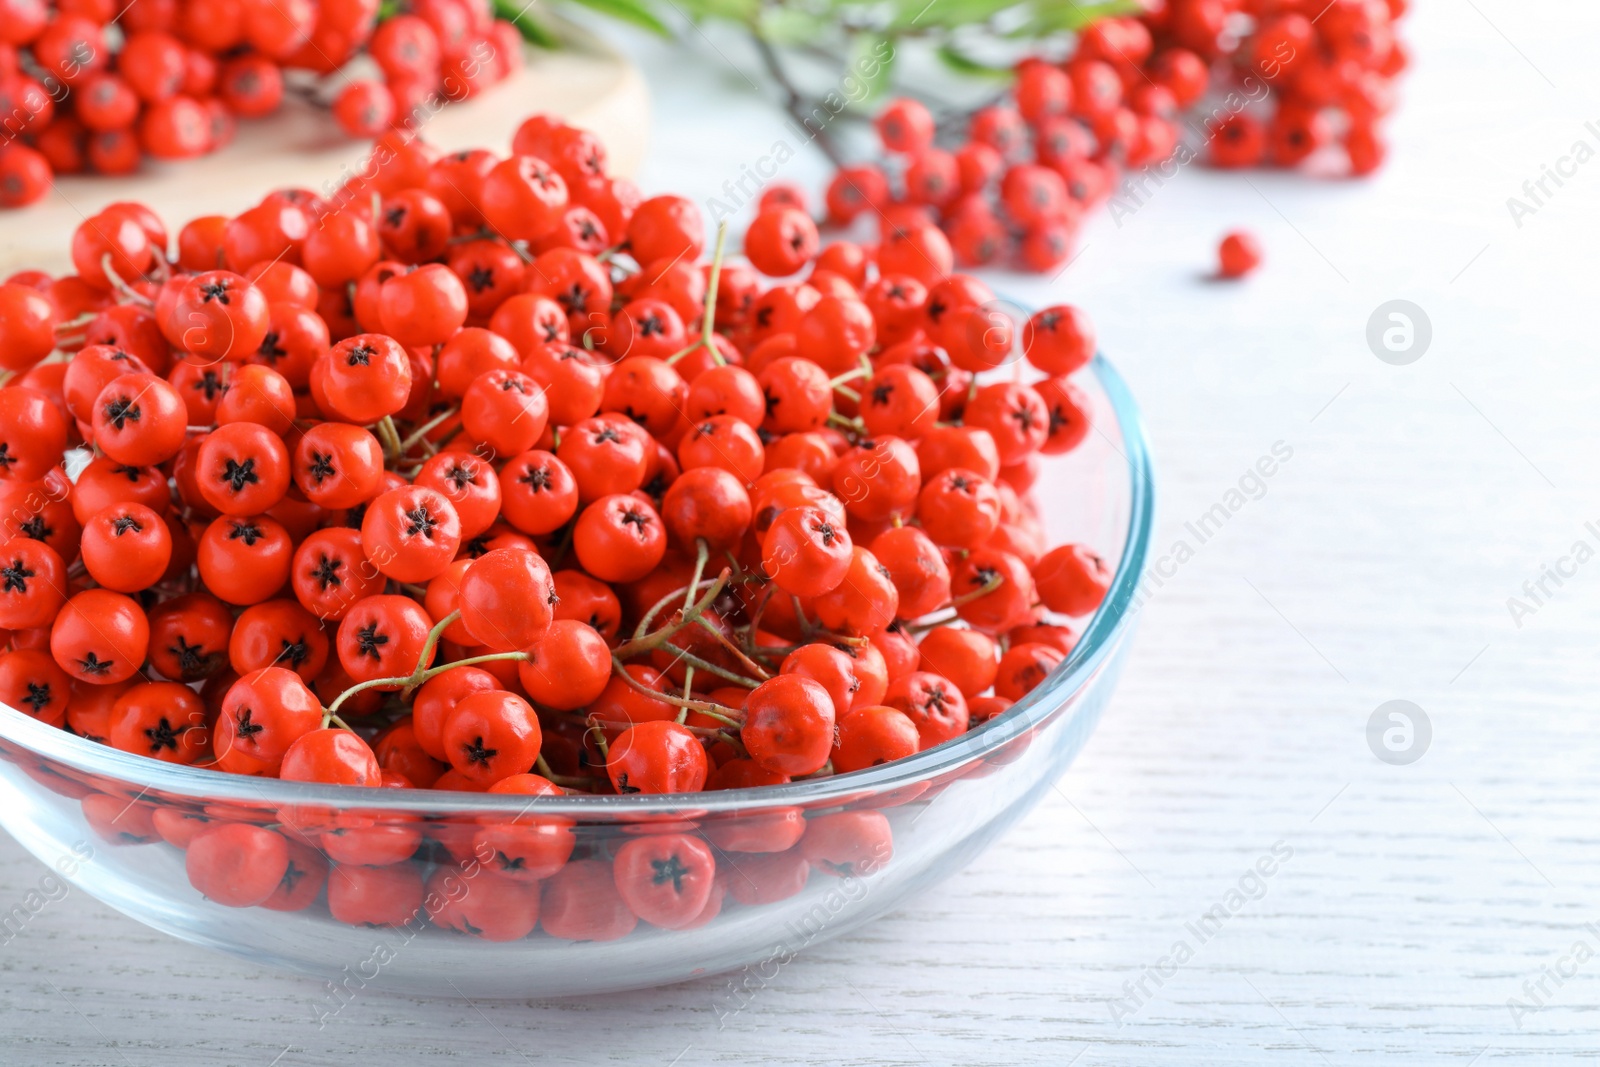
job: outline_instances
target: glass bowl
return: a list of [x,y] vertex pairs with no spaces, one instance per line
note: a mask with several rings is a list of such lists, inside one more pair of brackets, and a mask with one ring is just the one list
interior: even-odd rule
[[[1038,494],[1051,538],[1087,543],[1118,564],[1109,594],[1069,657],[1023,701],[957,740],[878,768],[781,786],[681,796],[522,797],[407,790],[355,790],[216,773],[129,755],[0,707],[0,824],[58,876],[142,923],[190,942],[324,979],[318,1011],[324,1023],[365,991],[387,990],[493,999],[584,994],[653,986],[740,968],[723,1009],[732,1012],[797,952],[863,925],[972,861],[1056,782],[1094,728],[1113,690],[1133,626],[1135,599],[1151,536],[1153,485],[1145,437],[1133,399],[1110,364],[1098,356],[1078,382],[1091,401],[1095,430],[1078,449],[1049,463],[1052,494]],[[716,857],[713,900],[690,928],[664,929],[634,921],[611,887],[610,858],[627,843],[666,834],[684,835]],[[217,820],[276,828],[286,836],[299,879],[263,907],[233,908],[207,899],[191,886],[181,843]],[[539,880],[552,835],[576,847],[560,874]],[[354,859],[407,857],[384,866],[356,866]],[[656,878],[672,877],[671,865],[656,864]]]

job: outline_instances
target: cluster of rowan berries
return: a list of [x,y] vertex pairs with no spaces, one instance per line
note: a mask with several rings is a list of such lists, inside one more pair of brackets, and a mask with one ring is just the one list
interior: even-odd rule
[[1346,174],[1367,175],[1380,167],[1386,154],[1378,123],[1393,109],[1393,82],[1409,61],[1393,25],[1406,11],[1406,0],[1169,0],[1135,17],[1104,18],[1083,29],[1072,57],[1060,63],[1033,56],[1019,63],[1008,99],[980,108],[957,130],[953,121],[942,128],[928,108],[914,99],[894,99],[875,119],[886,160],[840,167],[825,192],[828,219],[842,226],[865,214],[887,229],[908,228],[916,217],[936,227],[958,265],[969,267],[1007,261],[1034,272],[1053,271],[1069,258],[1084,216],[1113,197],[1128,171],[1200,158],[1216,167],[1297,166],[1341,154]]
[[[607,176],[602,146],[583,132],[537,116],[518,129],[510,157],[479,150],[442,155],[418,138],[387,137],[373,166],[331,198],[282,189],[237,216],[195,218],[175,235],[140,204],[114,204],[76,228],[69,276],[22,272],[0,287],[0,628],[0,703],[98,742],[168,762],[303,782],[509,794],[680,793],[770,785],[873,767],[957,739],[1028,693],[1074,648],[1069,619],[1094,613],[1109,587],[1110,568],[1084,545],[1047,546],[1030,491],[1043,456],[1073,450],[1089,431],[1090,405],[1069,378],[1095,354],[1090,323],[1072,307],[1047,308],[1018,326],[983,286],[907,236],[872,249],[841,240],[824,248],[805,214],[780,206],[761,211],[746,236],[747,264],[726,259],[720,230],[710,262],[699,208]],[[107,833],[187,845],[194,884],[224,903],[283,902],[286,863],[308,865],[279,822],[295,823],[362,884],[419,886],[420,828],[357,826],[322,808],[260,826],[125,804]],[[571,826],[557,821],[445,847],[562,887],[575,900],[593,900],[593,870],[571,857]],[[884,836],[818,828],[797,818],[728,847],[811,863]],[[384,922],[346,896],[349,878],[327,883],[335,917]],[[677,852],[685,868],[711,863],[704,844]]]
[[488,0],[408,0],[404,12],[380,17],[378,0],[6,0],[0,7],[0,207],[31,204],[46,192],[54,175],[86,172],[121,175],[137,170],[143,155],[165,160],[187,159],[214,151],[232,140],[237,120],[259,118],[278,110],[289,78],[303,76],[308,92],[364,52],[376,63],[383,80],[353,80],[341,72],[331,110],[349,135],[370,138],[503,79],[522,64],[522,43],[514,24],[494,18]]

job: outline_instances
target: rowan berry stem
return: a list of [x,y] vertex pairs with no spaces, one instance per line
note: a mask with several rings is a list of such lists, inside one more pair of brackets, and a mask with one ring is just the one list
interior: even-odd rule
[[817,641],[825,641],[836,644],[845,644],[860,646],[871,642],[869,638],[833,634],[825,631],[817,631],[810,635],[807,643],[770,646],[763,646],[757,651],[763,658],[780,659]]
[[435,441],[425,442],[437,452],[462,432],[463,427],[459,422],[448,430]]
[[701,336],[702,342],[708,345],[715,352],[714,344],[710,340],[714,331],[716,304],[725,249],[728,224],[724,218],[718,225],[712,259],[708,270],[703,323]]
[[399,451],[401,455],[408,453],[411,449],[422,443],[428,434],[453,418],[459,413],[459,406],[451,405],[447,409],[425,423],[399,443]]
[[425,671],[432,658],[443,633],[454,623],[460,620],[462,614],[458,609],[451,612],[434,624],[426,636],[424,644],[414,673],[420,675]]
[[392,459],[398,459],[405,452],[391,415],[385,415],[374,424],[376,435],[379,439],[387,456]]
[[121,277],[117,275],[112,266],[112,254],[108,252],[102,256],[101,267],[103,272],[117,294],[123,298],[123,302],[135,304],[147,309],[154,309],[154,303],[150,298],[134,290]]
[[587,792],[592,782],[588,779],[572,776],[556,775],[542,754],[535,759],[535,770],[542,776],[554,784],[569,789],[577,789]]
[[869,638],[858,636],[836,633],[810,621],[805,615],[798,596],[792,596],[797,618],[807,641],[825,640],[840,643],[858,645],[867,643]]
[[685,586],[674,590],[661,598],[646,611],[635,628],[633,640],[638,640],[644,637],[650,625],[659,613],[675,600],[687,589],[692,589],[692,586]]
[[709,547],[704,538],[696,538],[696,559],[689,584],[685,592],[683,610],[687,611],[693,606],[695,589],[700,585],[709,556]]
[[422,684],[441,674],[458,667],[473,666],[481,663],[510,661],[519,662],[528,662],[532,657],[525,651],[512,651],[510,652],[489,653],[448,662],[422,672],[421,679],[417,684]]
[[958,608],[983,597],[999,588],[1005,581],[1004,575],[997,575],[976,589],[952,598],[947,606],[951,608]]
[[764,681],[771,677],[769,673],[741,650],[723,633],[702,617],[695,621],[716,639],[719,643],[759,680]]
[[[724,569],[697,602],[682,611],[682,617],[655,632],[639,636],[618,646],[614,651],[614,658],[624,659],[658,648],[674,635],[693,623],[721,593],[730,574]],[[641,622],[640,627],[645,626],[664,605],[677,597],[679,591],[675,590],[650,610]]]
[[597,722],[591,721],[588,727],[587,733],[593,736],[597,748],[603,759],[609,761],[609,743],[606,738],[603,727]]
[[711,702],[678,697],[649,687],[640,682],[627,672],[621,659],[613,654],[613,663],[615,675],[631,688],[653,699],[684,709],[696,711],[725,724],[737,727],[742,725],[742,720],[730,716],[736,710]]
[[721,667],[692,653],[679,649],[675,649],[674,660],[683,662],[689,669],[699,669],[713,674],[727,681],[752,689],[758,686],[761,682]]
[[803,633],[808,635],[812,632],[813,628],[805,613],[799,595],[789,594],[796,619]]
[[70,320],[56,324],[53,330],[58,334],[67,332],[85,326],[96,318],[98,314],[90,312],[79,315]]
[[381,687],[396,687],[408,681],[408,677],[374,679],[354,685],[337,696],[331,704],[324,709],[323,723],[324,729],[335,718],[337,712],[349,698],[360,692]]
[[978,588],[955,598],[934,611],[948,611],[952,613],[935,618],[928,619],[907,627],[909,633],[921,633],[952,623],[958,618],[957,609],[962,606],[985,596],[999,588],[1005,581],[1004,575],[998,575]]
[[759,654],[755,642],[761,617],[773,595],[773,587],[769,585],[765,588],[752,613],[746,631],[745,642],[747,654]]
[[669,365],[673,365],[703,346],[709,351],[717,365],[725,365],[726,361],[712,339],[714,334],[716,300],[725,248],[727,224],[725,219],[718,226],[712,261],[709,267],[701,334],[697,339],[665,360]]
[[373,679],[359,683],[342,692],[324,711],[324,727],[334,718],[339,708],[356,693],[375,688],[402,689],[402,696],[407,696],[426,681],[453,668],[488,662],[512,660],[525,661],[530,657],[526,653],[518,651],[486,654],[454,661],[431,668],[427,666],[431,661],[444,631],[460,618],[460,611],[454,611],[435,623],[427,635],[415,669],[408,675]]

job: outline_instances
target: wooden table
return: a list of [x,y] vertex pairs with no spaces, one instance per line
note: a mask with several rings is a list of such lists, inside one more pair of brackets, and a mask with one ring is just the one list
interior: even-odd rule
[[[1089,306],[1152,423],[1163,490],[1160,544],[1171,545],[1280,440],[1294,456],[1152,596],[1120,695],[1081,759],[1031,817],[972,867],[867,931],[809,950],[720,1028],[725,978],[597,1000],[535,1004],[367,998],[318,1031],[315,983],[258,971],[156,935],[77,894],[47,909],[0,952],[0,1061],[19,1064],[237,1065],[378,1063],[829,1064],[1448,1064],[1542,1063],[1596,1055],[1599,959],[1600,883],[1595,696],[1600,673],[1600,561],[1581,565],[1516,624],[1506,603],[1584,540],[1599,548],[1600,486],[1594,235],[1600,230],[1600,162],[1587,163],[1517,228],[1505,201],[1582,139],[1600,147],[1594,49],[1600,11],[1577,3],[1442,2],[1420,5],[1407,32],[1418,52],[1389,170],[1361,185],[1184,171],[1118,226],[1102,215],[1074,266],[1054,284],[1007,280],[1020,297],[1061,296]],[[645,186],[714,192],[786,133],[729,65],[755,66],[721,39],[691,60],[637,41],[660,114]],[[1369,316],[1392,298],[1422,306],[1432,323],[1432,346],[1409,366],[1380,362],[1364,339]],[[1372,712],[1394,698],[1416,702],[1432,724],[1431,745],[1409,766],[1379,761],[1366,740]],[[1234,224],[1251,227],[1267,246],[1267,267],[1244,285],[1205,282],[1216,238]],[[43,870],[4,842],[0,903],[20,899]],[[1247,899],[1221,923],[1201,919],[1242,886]],[[796,159],[781,176],[811,183],[822,170]],[[1248,875],[1277,849],[1271,877]],[[1183,940],[1191,958],[1163,962]]]
[[[366,172],[370,145],[342,136],[325,108],[291,93],[279,110],[267,119],[240,124],[234,141],[221,151],[198,159],[165,165],[147,161],[137,174],[112,182],[97,176],[68,177],[56,182],[46,197],[23,212],[6,212],[0,247],[0,272],[25,268],[70,269],[67,243],[73,228],[111,202],[131,199],[151,206],[167,220],[174,234],[184,221],[206,214],[234,214],[274,188],[298,187],[331,199],[343,182]],[[526,116],[541,111],[560,115],[602,135],[610,148],[613,171],[632,175],[641,163],[650,130],[650,97],[638,67],[583,29],[559,22],[569,47],[557,52],[528,51],[525,66],[501,84],[476,97],[454,102],[442,91],[419,105],[411,127],[445,151],[490,146],[506,151],[515,129]]]

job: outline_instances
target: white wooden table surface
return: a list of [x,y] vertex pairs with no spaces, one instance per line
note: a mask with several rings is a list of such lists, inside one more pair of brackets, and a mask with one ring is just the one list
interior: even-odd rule
[[[532,1004],[365,998],[319,1031],[316,983],[259,971],[158,936],[77,893],[47,909],[0,950],[0,1060],[8,1064],[297,1065],[345,1063],[900,1064],[1540,1063],[1600,1054],[1600,887],[1599,562],[1561,563],[1579,541],[1599,549],[1600,441],[1595,239],[1600,232],[1600,160],[1582,165],[1518,228],[1505,202],[1581,141],[1600,149],[1599,10],[1580,3],[1421,0],[1407,32],[1417,55],[1389,169],[1366,185],[1185,171],[1118,228],[1102,215],[1080,259],[1052,289],[1091,308],[1152,424],[1163,488],[1160,545],[1169,546],[1279,440],[1294,457],[1150,599],[1129,669],[1107,719],[1053,797],[973,867],[862,933],[809,950],[721,1027],[721,979],[595,1000]],[[646,186],[712,193],[784,130],[712,49],[692,63],[639,42],[661,116],[645,173]],[[1391,298],[1415,301],[1432,321],[1432,346],[1408,367],[1381,363],[1364,340],[1369,315]],[[1416,702],[1433,725],[1429,749],[1407,767],[1381,763],[1367,747],[1368,717],[1391,698]],[[1231,225],[1250,226],[1267,244],[1267,269],[1237,287],[1204,282],[1216,238]],[[21,898],[43,873],[13,842],[0,842],[0,904]],[[1570,572],[1517,626],[1506,601],[1558,563]],[[1203,943],[1188,927],[1242,882],[1253,898]],[[1257,883],[1245,876],[1273,847],[1293,854]],[[812,181],[821,169],[797,158],[783,176]],[[1164,960],[1181,940],[1193,956],[1173,971]]]

